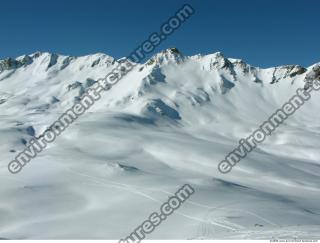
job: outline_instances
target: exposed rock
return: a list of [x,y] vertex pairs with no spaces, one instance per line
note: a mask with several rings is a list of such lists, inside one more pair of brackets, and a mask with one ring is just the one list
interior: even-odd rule
[[50,54],[49,63],[47,67],[47,70],[56,64],[58,59],[58,55],[56,54]]
[[60,69],[61,70],[65,69],[71,62],[71,61],[75,59],[75,57],[67,57],[63,60],[62,65]]
[[94,61],[93,62],[91,65],[91,67],[93,67],[99,64],[100,62],[100,58]]
[[150,59],[146,64],[149,65],[154,65],[152,64],[160,65],[165,64],[170,62],[175,63],[180,63],[184,61],[184,58],[181,52],[176,48],[169,48],[165,50],[164,50],[152,57]]
[[0,105],[6,102],[8,100],[4,99],[0,99]]
[[151,118],[164,117],[166,117],[175,120],[180,120],[181,118],[179,113],[174,109],[165,103],[160,99],[155,99],[146,105],[144,113]]
[[73,83],[69,85],[68,85],[67,89],[69,90],[67,91],[73,90],[77,88],[82,87],[82,83],[78,81],[77,81]]
[[13,69],[20,67],[21,63],[20,63],[16,60],[10,57],[8,58],[0,61],[0,71],[8,70]]
[[295,65],[293,69],[291,69],[291,70],[289,74],[289,75],[291,78],[296,76],[299,75],[300,75],[306,72],[307,70],[307,69],[301,66],[297,65],[296,66]]
[[218,53],[215,53],[213,58],[210,64],[210,68],[213,69],[220,69],[220,68],[224,69],[228,69],[233,67],[233,64],[226,58],[224,56],[221,52],[216,52]]

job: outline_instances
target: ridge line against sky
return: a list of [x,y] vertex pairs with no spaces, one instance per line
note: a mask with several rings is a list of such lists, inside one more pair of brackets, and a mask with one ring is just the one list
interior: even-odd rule
[[[264,69],[273,68],[283,67],[287,66],[286,64],[266,67],[257,66],[250,63],[240,57],[233,57],[227,56],[223,53],[222,52],[202,53],[196,53],[189,55],[185,55],[182,51],[175,47],[171,47],[171,48],[160,50],[150,56],[149,56],[140,62],[138,63],[141,64],[148,63],[149,60],[153,57],[167,50],[174,48],[179,50],[181,55],[184,57],[188,58],[200,55],[203,57],[216,54],[219,53],[225,58],[232,62],[236,60],[242,61],[247,64],[251,66],[251,67]],[[117,58],[112,56],[107,53],[100,52],[96,53],[80,55],[70,55],[63,53],[56,53],[45,51],[37,51],[33,53],[28,53],[18,56],[1,58],[0,61],[7,60],[5,59],[12,58],[17,59],[26,56],[26,55],[30,57],[35,54],[37,53],[46,54],[50,54],[48,55],[54,54],[60,56],[79,58],[87,57],[89,56],[104,55],[108,57],[112,58],[117,61],[127,57],[123,57]],[[301,67],[307,68],[311,67],[317,64],[320,64],[320,59],[319,61],[307,66],[303,66]],[[298,64],[289,64],[289,66],[294,65],[300,65]]]
[[152,33],[159,30],[159,26],[183,4],[187,3],[193,6],[196,12],[193,19],[166,40],[161,46],[156,49],[155,53],[170,47],[176,47],[186,55],[213,53],[220,51],[227,57],[233,57],[242,59],[254,66],[267,67],[295,64],[307,67],[320,61],[320,34],[317,30],[320,22],[318,11],[320,7],[320,1],[314,0],[303,1],[295,0],[289,1],[285,0],[239,1],[199,1],[191,0],[135,1],[124,0],[120,2],[97,0],[87,0],[71,1],[56,0],[52,2],[40,0],[32,0],[26,1],[13,0],[2,2],[0,12],[0,20],[2,24],[0,44],[0,60],[9,57],[15,57],[38,51],[45,51],[75,56],[80,56],[102,52],[117,59],[127,55],[143,40]]

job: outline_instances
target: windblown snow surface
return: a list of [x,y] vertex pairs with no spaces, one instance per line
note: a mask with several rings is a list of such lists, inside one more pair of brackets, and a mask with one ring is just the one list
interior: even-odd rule
[[169,49],[155,55],[145,63],[138,65],[118,83],[104,93],[103,97],[19,173],[15,175],[8,173],[7,165],[20,152],[24,150],[27,141],[45,131],[63,112],[74,104],[85,90],[107,74],[120,61],[104,54],[75,57],[46,53],[39,53],[1,61],[0,66],[0,238],[11,239],[119,239],[127,236],[185,183],[192,185],[196,191],[181,207],[150,234],[146,239],[247,239],[298,238],[303,239],[320,238],[320,129],[319,94],[314,92],[312,98],[269,137],[227,174],[221,174],[217,168],[218,163],[237,146],[240,139],[248,136],[291,97],[299,87],[304,87],[306,76],[315,65],[307,68],[294,65],[263,69],[251,66],[243,61],[224,57],[222,53],[206,55],[184,56],[175,49]]

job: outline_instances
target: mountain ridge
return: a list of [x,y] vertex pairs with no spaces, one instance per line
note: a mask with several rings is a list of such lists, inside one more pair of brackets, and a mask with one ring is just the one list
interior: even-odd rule
[[[145,61],[138,64],[144,64],[149,63],[153,61],[170,55],[172,59],[176,58],[185,59],[183,58],[197,59],[206,57],[210,57],[222,61],[227,62],[223,65],[237,64],[242,65],[247,65],[252,67],[261,69],[278,68],[288,68],[298,66],[296,67],[306,68],[311,67],[320,63],[319,61],[307,67],[297,64],[287,64],[268,67],[264,67],[254,66],[249,64],[245,61],[243,59],[227,57],[221,52],[219,51],[213,53],[205,54],[198,54],[187,56],[183,55],[176,47],[165,49],[155,54],[149,58]],[[60,53],[48,52],[36,51],[36,52],[29,54],[22,55],[17,57],[8,57],[0,60],[0,72],[7,68],[16,67],[18,68],[31,63],[35,59],[39,57],[44,55],[49,56],[53,59],[58,58],[56,57],[67,59],[65,60],[84,59],[95,59],[97,60],[102,59],[106,59],[118,61],[124,58],[117,59],[105,53],[100,52],[92,54],[78,56],[61,54]]]
[[[233,238],[277,238],[297,235],[305,239],[311,234],[319,239],[319,194],[320,172],[319,157],[320,115],[319,110],[320,92],[312,92],[312,97],[305,104],[244,158],[229,174],[219,173],[218,165],[230,152],[234,151],[240,140],[253,134],[265,121],[295,95],[298,88],[304,88],[307,82],[316,78],[320,80],[320,65],[316,64],[305,69],[296,65],[263,69],[252,66],[239,59],[227,59],[220,53],[202,56],[198,55],[186,58],[175,50],[167,50],[137,65],[108,90],[102,93],[100,99],[69,126],[19,173],[15,175],[8,175],[8,163],[28,148],[30,142],[47,130],[68,110],[81,100],[83,94],[116,67],[120,61],[104,54],[75,57],[46,53],[34,53],[32,57],[23,56],[5,63],[6,70],[0,71],[0,151],[2,163],[0,167],[0,190],[3,196],[2,211],[4,220],[13,223],[0,230],[3,238],[49,237],[44,229],[39,236],[39,225],[50,232],[49,238],[73,238],[83,234],[90,238],[119,238],[135,226],[138,214],[147,215],[154,210],[155,202],[164,202],[176,189],[179,184],[191,183],[196,189],[196,193],[182,214],[173,216],[174,225],[185,225],[171,236],[194,239]],[[165,224],[154,234],[167,235],[173,225]],[[61,225],[72,225],[67,231]]]
[[[97,112],[122,112],[130,115],[146,117],[155,120],[167,120],[190,125],[194,125],[198,123],[209,123],[217,119],[227,119],[230,113],[236,113],[243,112],[237,117],[253,116],[259,106],[261,111],[273,113],[271,108],[279,107],[299,87],[305,87],[306,77],[311,75],[317,64],[307,68],[295,65],[280,66],[266,69],[254,67],[240,59],[226,58],[221,52],[205,55],[184,56],[177,48],[169,48],[154,55],[143,63],[139,63],[103,96],[90,111]],[[100,53],[78,57],[67,56],[46,52],[36,52],[32,54],[21,56],[15,59],[8,59],[0,62],[0,92],[1,108],[8,108],[3,110],[4,114],[15,114],[19,111],[26,115],[32,112],[62,112],[80,100],[85,91],[110,72],[124,59],[115,59],[108,55]],[[251,97],[255,102],[255,106],[252,106],[246,96]]]

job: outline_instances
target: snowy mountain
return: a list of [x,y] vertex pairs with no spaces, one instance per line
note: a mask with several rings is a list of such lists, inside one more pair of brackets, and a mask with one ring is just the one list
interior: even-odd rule
[[89,239],[120,239],[131,231],[183,184],[191,183],[197,192],[173,215],[150,235],[150,239],[263,239],[296,237],[301,238],[319,238],[320,160],[320,116],[319,109],[320,95],[316,92],[310,100],[271,136],[228,174],[221,174],[217,169],[217,165],[236,145],[241,138],[248,135],[295,94],[296,88],[304,88],[308,79],[319,77],[320,63],[307,67],[290,65],[268,68],[254,67],[239,59],[228,58],[219,52],[207,55],[184,56],[176,47],[159,52],[144,63],[139,64],[115,85],[84,115],[19,174],[11,176],[7,169],[8,163],[25,148],[30,139],[41,134],[67,109],[77,102],[85,91],[106,75],[122,61],[101,53],[79,57],[75,57],[41,52],[0,61],[0,194],[0,238],[19,239]]

